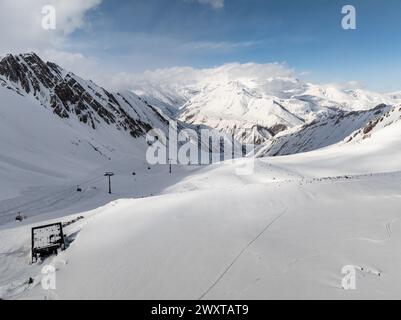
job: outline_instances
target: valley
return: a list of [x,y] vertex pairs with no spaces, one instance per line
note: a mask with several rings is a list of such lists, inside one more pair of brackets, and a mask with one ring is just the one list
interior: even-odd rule
[[[216,76],[167,92],[152,86],[140,90],[113,93],[31,53],[17,56],[9,55],[0,59],[0,264],[0,299],[377,299],[401,297],[401,254],[399,250],[401,223],[399,208],[401,204],[401,114],[398,96],[320,87],[290,79],[268,79],[269,88],[248,78],[232,81],[229,70],[214,70]],[[220,155],[219,145],[209,148],[207,139],[197,138],[201,129],[235,138],[237,144],[256,143],[256,157],[238,157],[204,165],[192,163],[171,165],[148,163],[146,156],[149,145],[146,136],[148,130],[158,129],[168,137],[170,121],[176,121],[178,129],[186,129],[186,140],[208,156]],[[62,221],[69,244],[66,250],[37,263],[30,262],[31,227]],[[57,289],[45,291],[41,285],[42,269],[47,264],[56,269]],[[342,286],[344,265],[356,268],[356,290],[345,290]],[[112,193],[108,195],[108,183],[104,172],[113,172]],[[21,223],[14,219],[19,211],[26,217]]]

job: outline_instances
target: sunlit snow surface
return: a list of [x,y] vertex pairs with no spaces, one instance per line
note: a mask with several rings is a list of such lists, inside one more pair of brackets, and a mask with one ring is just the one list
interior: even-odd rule
[[[332,298],[336,299],[367,298],[401,298],[401,212],[401,123],[394,118],[391,124],[378,127],[369,137],[304,154],[255,160],[253,174],[241,176],[235,171],[254,160],[245,159],[204,167],[174,167],[172,176],[164,166],[148,168],[143,164],[122,160],[108,164],[107,169],[116,171],[114,195],[108,196],[106,180],[100,180],[89,186],[79,195],[66,184],[58,190],[63,196],[61,206],[56,201],[54,212],[49,204],[45,213],[30,217],[21,224],[14,222],[3,224],[0,230],[0,298],[20,299],[227,299]],[[31,226],[59,221],[66,222],[80,215],[86,217],[64,229],[73,241],[69,248],[58,256],[44,261],[42,265],[29,265]],[[41,269],[46,263],[56,266],[56,290],[46,291],[40,286]],[[342,267],[351,264],[357,268],[356,290],[341,289]],[[49,195],[49,190],[31,187],[36,197]],[[26,283],[30,276],[35,280],[33,284]],[[98,173],[106,169],[99,166]]]

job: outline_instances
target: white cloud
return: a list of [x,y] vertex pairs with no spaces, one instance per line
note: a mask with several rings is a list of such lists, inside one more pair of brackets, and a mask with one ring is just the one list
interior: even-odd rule
[[39,53],[42,59],[44,60],[53,62],[64,68],[65,70],[70,71],[83,78],[93,80],[98,76],[99,70],[99,65],[97,59],[91,57],[87,57],[80,53],[71,53],[69,52],[50,49]]
[[224,8],[225,0],[185,0],[183,1],[190,2],[196,2],[205,5],[209,5],[213,8],[217,10],[220,9]]
[[[23,52],[32,50],[37,51],[52,49],[59,49],[64,45],[67,40],[67,36],[76,30],[86,26],[85,15],[89,10],[94,8],[100,4],[101,0],[20,0],[0,0],[0,53],[16,52]],[[51,5],[55,7],[56,11],[56,30],[46,30],[42,28],[42,8],[46,5]]]
[[340,90],[344,90],[346,89],[350,90],[361,89],[365,89],[365,85],[362,82],[353,80],[352,81],[348,81],[336,82],[329,83],[324,86],[329,87],[334,87]]
[[196,1],[202,4],[205,4],[210,5],[215,9],[220,9],[224,7],[224,0],[198,0]]
[[203,84],[207,85],[210,81],[232,81],[241,80],[256,86],[265,86],[269,85],[272,88],[278,86],[287,86],[294,82],[295,74],[285,63],[270,63],[266,64],[248,63],[244,64],[236,63],[231,63],[213,68],[198,69],[190,67],[179,67],[159,69],[138,74],[122,73],[115,74],[107,79],[102,79],[106,86],[116,90],[126,89],[139,90],[144,87],[155,86],[180,87],[198,84]]
[[214,41],[197,41],[195,42],[188,42],[180,45],[176,48],[185,52],[196,52],[196,51],[200,52],[209,51],[220,52],[231,51],[237,49],[243,48],[250,47],[260,44],[260,41],[239,41],[241,42],[222,41],[218,42]]

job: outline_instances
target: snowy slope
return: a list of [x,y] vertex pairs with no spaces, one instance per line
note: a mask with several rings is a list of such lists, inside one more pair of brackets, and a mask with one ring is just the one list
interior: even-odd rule
[[[104,181],[103,174],[107,171],[119,171],[118,161],[123,160],[130,164],[126,171],[131,183],[134,179],[132,172],[142,173],[147,171],[146,153],[148,146],[145,135],[149,129],[156,128],[168,135],[170,118],[161,111],[130,91],[111,93],[92,82],[83,79],[51,63],[45,63],[35,53],[12,56],[7,54],[0,62],[0,148],[0,225],[12,221],[19,210],[32,219],[34,216],[60,210],[64,213],[75,210],[73,204],[80,202],[79,210],[103,205],[111,200],[98,197],[103,191],[98,185],[86,184],[86,180]],[[179,129],[193,129],[185,132],[188,141],[198,146],[198,128],[178,122]],[[138,191],[138,195],[148,195],[154,192],[152,188],[143,187]],[[208,139],[204,138],[200,144],[203,152],[209,152]],[[83,195],[76,192],[77,185],[89,192]],[[219,152],[218,146],[213,151]],[[128,183],[130,189],[133,184]]]
[[[40,265],[28,266],[29,246],[29,224],[14,228],[6,227],[0,233],[1,266],[13,264],[13,270],[1,269],[2,281],[0,294],[3,298],[68,299],[86,298],[115,299],[222,299],[333,298],[338,299],[401,298],[401,281],[399,275],[401,256],[399,248],[401,237],[401,221],[398,208],[401,204],[401,165],[399,160],[401,155],[401,121],[395,121],[372,133],[370,138],[341,144],[307,153],[255,160],[253,174],[246,176],[236,176],[236,170],[253,159],[242,159],[187,172],[178,167],[175,175],[165,175],[163,180],[167,185],[151,198],[117,200],[95,210],[76,213],[86,218],[65,230],[75,239],[67,250],[59,256],[45,261],[57,267],[57,289],[48,293],[40,287]],[[345,290],[341,288],[342,268],[351,264],[357,269],[356,290]],[[34,278],[34,284],[25,283],[29,276]],[[75,215],[61,220],[70,221]],[[150,176],[146,184],[153,184]]]
[[305,91],[300,95],[294,97],[301,100],[311,97],[314,99],[320,99],[321,103],[342,109],[348,111],[363,110],[367,110],[381,104],[390,104],[394,103],[395,98],[388,95],[374,92],[368,90],[340,88],[328,85],[320,85],[308,84]]
[[[0,200],[8,199],[19,195],[22,191],[34,186],[54,186],[58,184],[71,183],[82,180],[97,167],[107,165],[111,160],[137,156],[139,159],[145,152],[146,141],[142,137],[135,139],[123,132],[116,130],[112,127],[104,126],[94,130],[85,124],[75,121],[63,119],[42,107],[34,98],[21,96],[10,90],[0,87],[0,134],[2,138],[0,142],[0,180],[4,183],[0,184],[1,195]],[[4,206],[0,203],[0,217],[2,217]]]
[[[36,55],[32,53],[20,55],[8,55],[2,58],[0,62],[0,151],[0,224],[14,220],[17,211],[21,211],[29,217],[68,207],[85,197],[76,193],[77,184],[84,189],[89,187],[81,184],[92,178],[95,170],[100,178],[105,172],[114,168],[112,162],[130,158],[132,170],[137,166],[145,171],[145,158],[147,146],[145,135],[150,128],[158,128],[167,133],[169,117],[131,92],[110,93],[91,81],[86,81],[54,64],[44,62]],[[85,204],[89,208],[106,203],[103,198]],[[90,190],[90,197],[96,197],[98,191]],[[102,172],[96,171],[102,168]]]
[[329,146],[342,141],[355,131],[357,131],[362,128],[371,121],[376,120],[392,108],[385,105],[380,105],[370,110],[364,111],[343,112],[321,119],[314,121],[299,128],[295,128],[291,131],[280,134],[266,142],[256,153],[257,157],[284,155],[310,151]]
[[345,143],[354,142],[352,143],[359,142],[362,140],[371,138],[371,136],[376,134],[376,132],[381,132],[385,128],[391,126],[396,125],[400,122],[401,118],[401,105],[397,105],[399,106],[394,106],[388,110],[382,115],[372,119],[352,135],[345,139]]
[[401,91],[396,91],[398,92],[394,92],[387,94],[387,97],[393,100],[395,100],[399,103],[401,103]]
[[[29,101],[40,105],[63,120],[64,124],[74,128],[83,128],[87,125],[86,136],[100,135],[96,144],[91,147],[101,155],[110,159],[117,155],[119,150],[111,145],[106,143],[102,144],[103,135],[122,135],[124,140],[131,140],[134,150],[126,146],[120,150],[124,153],[135,151],[135,145],[141,144],[143,151],[147,146],[143,138],[151,128],[159,129],[168,137],[169,122],[174,120],[177,124],[179,129],[192,129],[185,134],[192,143],[197,144],[198,136],[197,130],[206,126],[193,126],[179,121],[171,117],[171,110],[159,103],[154,105],[130,91],[112,93],[97,85],[92,80],[85,80],[51,62],[44,62],[34,53],[17,55],[7,55],[0,60],[0,87],[11,91],[16,96],[26,97]],[[203,141],[200,145],[206,150]],[[174,103],[171,99],[167,103]]]
[[160,113],[132,93],[129,96],[131,103],[124,99],[122,94],[112,94],[91,81],[86,81],[72,73],[65,70],[53,63],[43,61],[34,53],[16,55],[8,55],[0,60],[0,85],[15,92],[20,95],[33,97],[43,106],[51,110],[61,118],[75,120],[87,124],[94,129],[104,126],[113,126],[118,130],[125,130],[134,138],[144,135],[152,127],[160,127],[160,123],[166,119]]
[[230,83],[213,86],[209,86],[205,88],[201,92],[191,99],[183,106],[178,119],[193,124],[203,124],[227,133],[234,134],[235,139],[240,139],[244,133],[247,137],[241,140],[248,142],[249,136],[255,129],[259,135],[256,142],[260,142],[273,136],[280,130],[297,125],[302,124],[303,120],[290,112],[271,97],[263,95],[256,91],[252,90],[238,82],[228,82]]
[[[237,81],[218,76],[213,82],[193,83],[189,86],[168,87],[152,101],[129,92],[111,93],[56,66],[39,61],[33,54],[7,57],[0,62],[0,179],[0,275],[0,299],[94,299],[162,299],[371,298],[401,298],[401,281],[399,275],[401,264],[401,222],[399,210],[401,203],[401,135],[400,107],[380,107],[371,111],[347,112],[338,110],[376,106],[381,97],[358,94],[351,98],[338,99],[339,91],[310,92],[311,86],[287,77],[274,77],[262,84],[243,77]],[[147,145],[143,135],[146,129],[160,126],[166,130],[169,115],[190,115],[191,109],[198,110],[192,115],[199,118],[206,109],[204,124],[232,133],[234,128],[248,128],[257,139],[269,138],[277,123],[292,128],[291,151],[305,151],[324,146],[329,147],[294,155],[229,161],[208,166],[173,166],[171,175],[168,166],[149,166],[144,159]],[[41,263],[30,264],[30,227],[59,221],[70,224],[64,228],[71,245],[66,251]],[[352,264],[357,269],[357,291],[348,291],[341,289],[341,267]],[[42,267],[48,263],[56,267],[56,290],[44,291],[40,284]],[[106,171],[114,171],[112,195],[107,193]],[[249,175],[238,175],[238,170],[253,165],[255,170]],[[18,210],[28,217],[21,224],[13,220]],[[275,134],[278,142],[287,135],[279,130]],[[314,118],[317,122],[301,127],[302,123]],[[196,122],[194,126],[178,123],[181,127],[197,129]],[[179,109],[184,100],[187,107]],[[75,191],[78,184],[83,192]],[[173,91],[180,91],[175,99]]]
[[32,53],[20,55],[7,55],[0,62],[0,130],[2,138],[0,142],[0,175],[8,185],[1,184],[1,200],[8,198],[21,192],[21,186],[27,188],[33,185],[70,181],[78,177],[84,177],[95,168],[116,159],[131,157],[144,158],[146,148],[145,133],[153,127],[167,131],[168,127],[167,118],[156,109],[131,92],[112,94],[90,81],[86,81],[51,63],[45,63],[36,55]]
[[276,70],[278,66],[270,67],[271,73],[263,71],[263,65],[251,64],[229,64],[215,68],[198,70],[196,74],[191,76],[191,70],[171,70],[171,79],[167,77],[169,70],[156,72],[146,81],[132,84],[136,92],[155,105],[159,105],[173,114],[177,114],[180,120],[193,124],[203,124],[235,136],[240,141],[249,143],[252,138],[258,143],[262,143],[283,130],[293,128],[320,118],[340,114],[344,111],[368,110],[380,104],[394,104],[397,100],[394,95],[385,95],[366,90],[341,88],[334,85],[316,85],[298,80],[291,74],[282,74]]

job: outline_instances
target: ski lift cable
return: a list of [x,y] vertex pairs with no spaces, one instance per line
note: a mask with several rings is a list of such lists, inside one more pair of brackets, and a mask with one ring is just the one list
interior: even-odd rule
[[85,180],[78,184],[79,185],[83,185],[94,182],[94,181],[99,180],[105,176],[103,175],[99,175],[101,176],[97,176],[88,180]]
[[[26,203],[20,204],[16,206],[6,210],[0,211],[0,217],[5,217],[15,215],[15,212],[29,205],[34,205],[40,202],[42,202],[48,199],[50,200],[62,195],[69,191],[70,191],[71,194],[72,189],[73,189],[75,193],[75,187],[69,186],[69,187],[55,193],[49,194],[33,200]],[[83,182],[82,185],[96,180],[94,178]],[[10,211],[14,211],[13,213],[6,214],[2,214]],[[101,177],[96,177],[97,180]]]
[[[44,196],[41,197],[37,199],[33,200],[28,203],[21,204],[9,209],[2,211],[0,211],[0,218],[11,216],[15,216],[15,211],[17,211],[29,205],[35,204],[41,202],[50,197],[50,198],[54,198],[58,196],[67,192],[67,188],[58,192]],[[95,182],[104,178],[104,176],[102,175],[89,179],[90,180],[85,180],[78,184],[79,186],[84,185]],[[71,188],[69,185],[68,190],[74,188],[75,191],[75,186]],[[14,211],[14,212],[6,214],[2,214],[4,213],[11,212],[9,211]]]
[[[50,198],[54,198],[65,193],[66,193],[67,190],[62,190],[62,191],[41,197],[37,199],[31,201],[27,203],[21,204],[15,207],[0,212],[0,214],[5,213],[10,211],[18,211],[28,205],[36,204],[37,203],[42,202]],[[15,212],[14,213],[4,214],[6,215],[1,215],[0,217],[5,217],[13,215],[15,215]],[[67,188],[71,190],[72,190],[72,187]],[[75,191],[75,186],[74,189]]]

